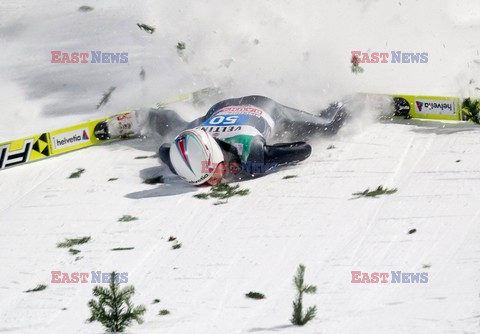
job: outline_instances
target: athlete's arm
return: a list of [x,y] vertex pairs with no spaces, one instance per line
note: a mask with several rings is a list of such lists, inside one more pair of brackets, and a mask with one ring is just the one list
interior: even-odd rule
[[261,136],[255,136],[250,144],[250,150],[247,161],[252,163],[273,164],[280,165],[302,161],[308,158],[311,153],[311,146],[304,142],[282,143],[267,146],[265,138]]
[[312,150],[310,145],[304,142],[296,142],[292,143],[284,143],[272,145],[265,145],[264,150],[264,163],[276,164],[281,165],[289,163],[293,163],[305,160],[310,156]]

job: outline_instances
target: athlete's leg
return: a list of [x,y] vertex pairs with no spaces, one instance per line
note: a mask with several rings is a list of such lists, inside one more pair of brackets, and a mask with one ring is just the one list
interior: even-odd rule
[[303,141],[313,136],[320,135],[331,135],[336,134],[343,124],[346,117],[345,105],[338,103],[330,105],[327,109],[321,111],[318,116],[299,110],[279,105],[276,109],[276,115],[277,120],[274,119],[279,126],[277,128],[275,132],[277,136],[287,135],[290,140],[299,141]]
[[163,110],[155,109],[149,109],[148,112],[146,122],[147,131],[150,131],[164,137],[177,134],[186,128],[188,122],[186,121],[180,116],[175,111],[167,109]]
[[205,119],[209,118],[212,114],[221,109],[230,106],[238,106],[249,105],[258,107],[270,114],[269,110],[275,107],[277,103],[271,99],[263,96],[251,95],[253,96],[247,96],[239,98],[234,98],[221,101],[212,106],[208,111],[205,117]]
[[303,141],[315,135],[328,135],[335,134],[343,124],[346,117],[346,105],[339,103],[334,103],[317,115],[312,114],[282,105],[269,98],[262,96],[253,95],[225,100],[218,103],[211,107],[204,118],[205,119],[209,117],[217,111],[225,107],[229,106],[252,105],[260,108],[269,114],[275,123],[275,127],[273,135],[277,141],[289,140],[298,141]]

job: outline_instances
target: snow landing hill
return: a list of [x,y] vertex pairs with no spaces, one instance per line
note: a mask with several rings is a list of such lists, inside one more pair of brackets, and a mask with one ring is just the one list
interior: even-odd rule
[[[426,122],[377,122],[368,109],[334,137],[313,141],[313,155],[303,164],[239,184],[251,194],[230,199],[227,204],[215,206],[214,201],[193,198],[207,189],[190,187],[166,172],[156,158],[151,158],[160,142],[136,139],[91,148],[0,172],[0,333],[104,333],[99,323],[86,323],[93,284],[51,283],[51,271],[74,272],[108,271],[128,272],[128,283],[136,287],[133,303],[146,305],[145,323],[126,330],[130,333],[479,333],[480,207],[480,127]],[[216,1],[139,2],[109,1],[38,2],[6,0],[0,4],[0,82],[2,101],[0,140],[8,140],[153,103],[160,98],[210,85],[222,86],[229,97],[260,93],[292,106],[313,111],[349,92],[360,91],[393,93],[474,96],[478,75],[478,31],[480,12],[478,2],[430,1],[372,1],[306,2],[302,5],[285,1],[227,3]],[[364,64],[365,72],[355,76],[349,70],[350,50],[429,52],[428,64]],[[304,327],[293,327],[289,321],[295,292],[291,281],[299,263],[306,264],[306,282],[318,286],[317,294],[304,296],[305,306],[317,305],[318,316]],[[129,52],[128,64],[51,64],[51,50]],[[428,272],[428,283],[351,284],[352,272]],[[351,194],[380,185],[398,189],[396,194],[360,199]],[[66,238],[91,236],[76,255],[55,246]],[[177,108],[189,120],[206,111],[201,108],[178,104]],[[96,111],[95,107],[104,92],[117,86],[108,104]],[[164,174],[165,184],[147,185],[143,179]],[[251,290],[265,293],[265,300],[250,300],[243,295]],[[144,23],[157,27],[153,35],[139,29],[135,24]],[[186,43],[185,53],[180,57],[175,47],[180,40]],[[183,246],[173,250],[169,237],[174,235]],[[23,293],[39,284],[48,285],[44,291]],[[79,179],[67,178],[79,168],[86,169]],[[118,222],[123,215],[139,217],[136,221]],[[94,8],[89,12],[77,11],[84,4]],[[160,309],[169,309],[170,315],[158,316]],[[110,251],[114,248],[134,248],[122,251]]]

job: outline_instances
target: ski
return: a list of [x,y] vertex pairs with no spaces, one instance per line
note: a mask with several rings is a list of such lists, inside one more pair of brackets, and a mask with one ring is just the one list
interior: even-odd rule
[[[127,136],[131,133],[135,115],[134,116],[133,110],[125,111],[106,117],[84,122],[74,125],[6,142],[0,143],[0,170],[36,161],[85,148],[94,145],[118,139]],[[219,88],[204,88],[193,92],[170,97],[161,100],[150,107],[160,109],[175,103],[190,101],[195,104],[200,103],[203,99],[221,94]]]
[[462,106],[465,100],[459,97],[443,96],[410,95],[398,94],[367,94],[366,95],[369,102],[374,108],[379,109],[383,112],[388,113],[392,113],[396,116],[401,116],[407,118],[413,118],[435,120],[456,121],[469,120],[468,113]]

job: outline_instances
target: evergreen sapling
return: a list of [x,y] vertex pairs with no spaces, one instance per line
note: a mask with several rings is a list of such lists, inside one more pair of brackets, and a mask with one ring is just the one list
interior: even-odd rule
[[478,124],[480,123],[479,113],[480,109],[480,101],[476,99],[467,98],[463,101],[462,106],[462,114],[463,119],[467,121],[471,121]]
[[134,295],[135,291],[133,286],[127,286],[121,289],[118,279],[118,274],[112,271],[110,278],[109,289],[102,286],[95,286],[93,289],[93,296],[99,300],[91,299],[88,303],[91,313],[90,322],[97,321],[101,323],[109,332],[123,332],[134,320],[139,324],[143,323],[142,315],[147,311],[144,305],[134,307],[130,299]]
[[305,266],[302,264],[300,264],[297,269],[297,273],[294,277],[293,283],[297,290],[297,294],[295,299],[293,302],[293,310],[292,317],[290,320],[292,324],[300,326],[304,325],[315,317],[316,313],[316,306],[310,307],[309,306],[305,314],[303,312],[303,294],[316,294],[316,286],[310,285],[305,285],[304,280]]
[[359,73],[363,73],[364,71],[364,69],[359,65],[360,61],[358,56],[354,55],[351,59],[351,69],[352,73],[358,74]]

